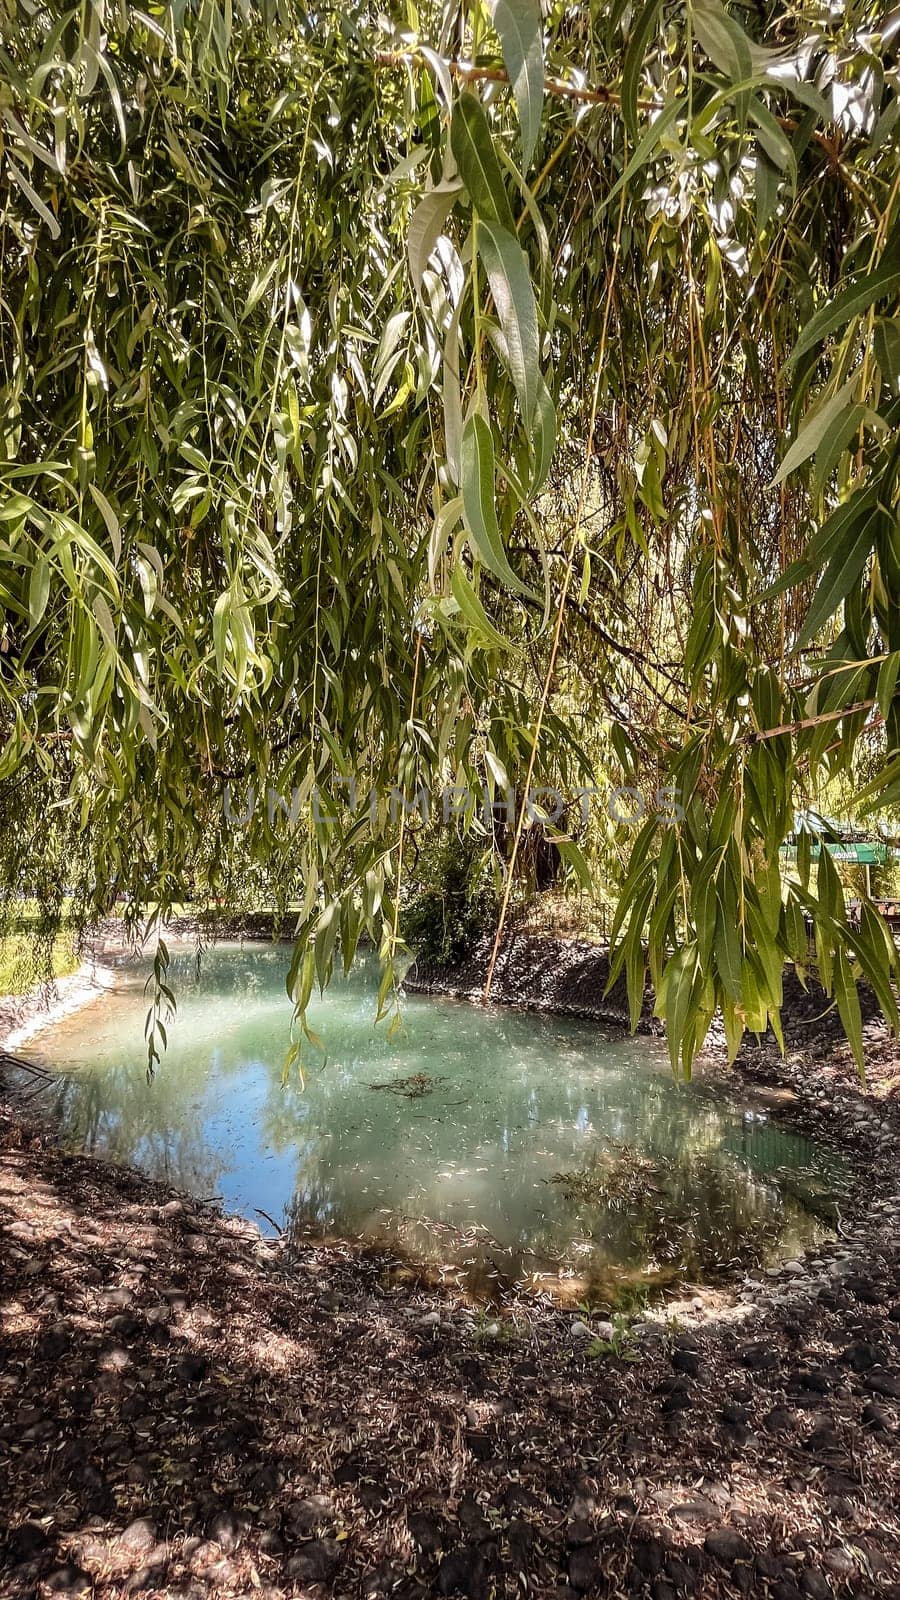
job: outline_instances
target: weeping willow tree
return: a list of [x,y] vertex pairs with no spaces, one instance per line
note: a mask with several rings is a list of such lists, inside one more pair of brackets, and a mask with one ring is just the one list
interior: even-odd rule
[[[27,889],[52,909],[70,892],[81,923],[105,912],[116,893],[157,924],[186,896],[236,903],[247,890],[300,908],[289,986],[302,1022],[313,988],[368,935],[382,952],[384,1011],[404,970],[401,893],[413,795],[455,786],[454,825],[478,828],[479,795],[517,785],[511,856],[534,818],[523,798],[533,785],[590,786],[597,726],[629,785],[672,789],[680,803],[634,833],[614,933],[636,1008],[648,963],[676,1063],[686,1070],[720,1007],[733,1053],[745,1030],[778,1029],[783,963],[808,964],[806,918],[815,922],[815,965],[861,1055],[858,979],[868,979],[895,1029],[895,947],[872,905],[850,926],[832,857],[805,833],[795,881],[783,887],[777,857],[797,807],[866,755],[869,782],[859,805],[900,797],[900,429],[898,21],[872,2],[650,0],[644,5],[496,0],[376,8],[360,0],[300,8],[270,0],[84,1],[78,8],[0,0],[0,604],[0,871],[7,901]],[[560,832],[567,868],[587,880],[584,854]],[[165,1001],[165,945],[156,972]]]

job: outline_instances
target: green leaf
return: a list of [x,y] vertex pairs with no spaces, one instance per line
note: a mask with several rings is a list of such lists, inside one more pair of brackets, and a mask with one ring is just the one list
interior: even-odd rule
[[703,50],[716,67],[734,84],[744,84],[756,70],[752,42],[740,27],[715,0],[692,0],[691,13],[695,33]]
[[509,563],[500,533],[495,506],[495,468],[493,442],[489,426],[479,414],[473,413],[466,423],[463,433],[461,459],[461,484],[465,522],[475,552],[487,568],[506,585],[520,593],[531,595],[532,591],[518,578]]
[[524,421],[530,431],[533,422],[540,380],[539,355],[539,336],[536,307],[527,258],[516,238],[501,227],[483,219],[478,230],[478,247],[484,261],[492,295],[506,343],[509,371],[516,389]]
[[109,501],[95,483],[91,482],[89,486],[90,493],[102,516],[105,524],[113,547],[114,559],[117,565],[121,555],[121,535],[119,521]]
[[833,983],[840,1017],[860,1075],[864,1075],[864,1062],[861,1013],[857,984],[844,949],[838,945],[835,956]]
[[566,838],[554,837],[554,843],[561,856],[574,870],[582,889],[590,892],[593,886],[591,873],[586,859],[581,849],[573,840]]
[[749,103],[749,112],[751,120],[757,125],[758,139],[771,163],[789,178],[792,186],[795,190],[797,179],[797,160],[792,146],[778,122],[765,105],[755,96],[751,96]]
[[46,224],[53,240],[59,240],[61,232],[60,227],[55,217],[7,152],[7,163],[10,175],[32,207]]
[[544,69],[541,0],[492,0],[491,7],[492,20],[499,36],[504,60],[516,102],[519,117],[523,171],[530,165],[539,131],[544,89]]
[[886,386],[895,393],[900,389],[900,315],[889,318],[881,318],[876,321],[874,332],[874,344],[876,359]]
[[455,180],[444,180],[426,193],[413,214],[407,236],[407,249],[412,283],[417,293],[421,292],[422,278],[429,259],[442,232],[446,221],[461,190],[461,184]]
[[39,555],[32,568],[29,581],[28,602],[30,627],[34,629],[41,621],[45,613],[50,591],[51,565],[46,557]]
[[814,454],[834,422],[844,417],[854,406],[852,394],[857,382],[855,374],[838,392],[817,409],[807,415],[797,436],[783,459],[770,487],[776,486]]
[[853,523],[834,553],[818,585],[796,646],[798,652],[810,643],[848,595],[863,569],[873,547],[877,525],[877,513],[872,513],[863,529],[859,531]]
[[651,123],[639,143],[632,157],[619,178],[601,204],[599,211],[605,210],[623,187],[627,185],[638,171],[652,158],[666,134],[688,110],[688,102],[686,98],[670,102]]
[[546,481],[555,452],[557,432],[557,413],[552,396],[543,376],[539,374],[537,400],[534,419],[534,463],[531,484],[531,493],[536,494]]
[[900,291],[900,265],[893,260],[882,263],[874,272],[865,275],[841,291],[811,318],[796,341],[788,359],[789,364],[795,363],[802,355],[824,341],[881,299]]
[[470,93],[463,93],[454,105],[451,121],[451,148],[461,176],[478,217],[497,223],[511,233],[515,231],[514,219],[486,117],[481,102]]
[[900,670],[900,651],[894,651],[885,658],[879,669],[876,694],[879,709],[883,717],[887,718],[895,695],[898,677]]
[[621,90],[622,114],[632,143],[636,144],[638,140],[638,102],[640,77],[649,41],[658,26],[658,20],[662,7],[662,0],[647,0],[646,4],[634,16],[631,27],[622,69]]

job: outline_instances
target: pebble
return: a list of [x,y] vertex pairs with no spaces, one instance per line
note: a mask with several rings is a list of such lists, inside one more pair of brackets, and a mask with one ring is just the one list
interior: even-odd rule
[[835,1547],[825,1552],[821,1562],[831,1574],[840,1579],[852,1577],[856,1570],[856,1565],[852,1557],[841,1547]]
[[130,1552],[139,1553],[152,1548],[157,1542],[157,1527],[149,1518],[140,1518],[131,1522],[118,1537],[117,1544],[120,1549]]
[[709,1554],[726,1564],[750,1560],[754,1554],[752,1548],[746,1539],[735,1530],[728,1528],[721,1528],[711,1531],[706,1537],[705,1548]]

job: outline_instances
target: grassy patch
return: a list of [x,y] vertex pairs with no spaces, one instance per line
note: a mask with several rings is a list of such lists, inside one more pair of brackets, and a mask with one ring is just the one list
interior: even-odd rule
[[60,978],[74,973],[80,965],[74,930],[64,923],[53,940],[48,967],[46,943],[40,939],[40,923],[37,907],[24,902],[15,916],[9,919],[7,929],[0,937],[0,996],[23,994],[48,977]]

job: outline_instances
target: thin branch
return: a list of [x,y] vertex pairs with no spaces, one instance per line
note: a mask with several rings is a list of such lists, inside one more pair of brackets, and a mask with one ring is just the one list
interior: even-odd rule
[[[772,728],[758,731],[748,735],[746,743],[755,744],[785,734],[790,734],[842,719],[863,710],[870,710],[876,703],[874,697],[851,704],[834,711]],[[884,720],[879,716],[874,726]]]
[[[586,104],[621,106],[621,95],[602,84],[592,87],[577,85],[562,79],[546,77],[544,81],[544,93]],[[453,77],[464,83],[482,81],[509,84],[509,74],[501,65],[481,66],[461,59],[445,58],[442,63]],[[427,58],[418,50],[410,49],[401,51],[376,52],[374,58],[377,65],[386,67],[405,66],[428,67]],[[638,100],[639,110],[650,111],[662,109],[656,101]]]

